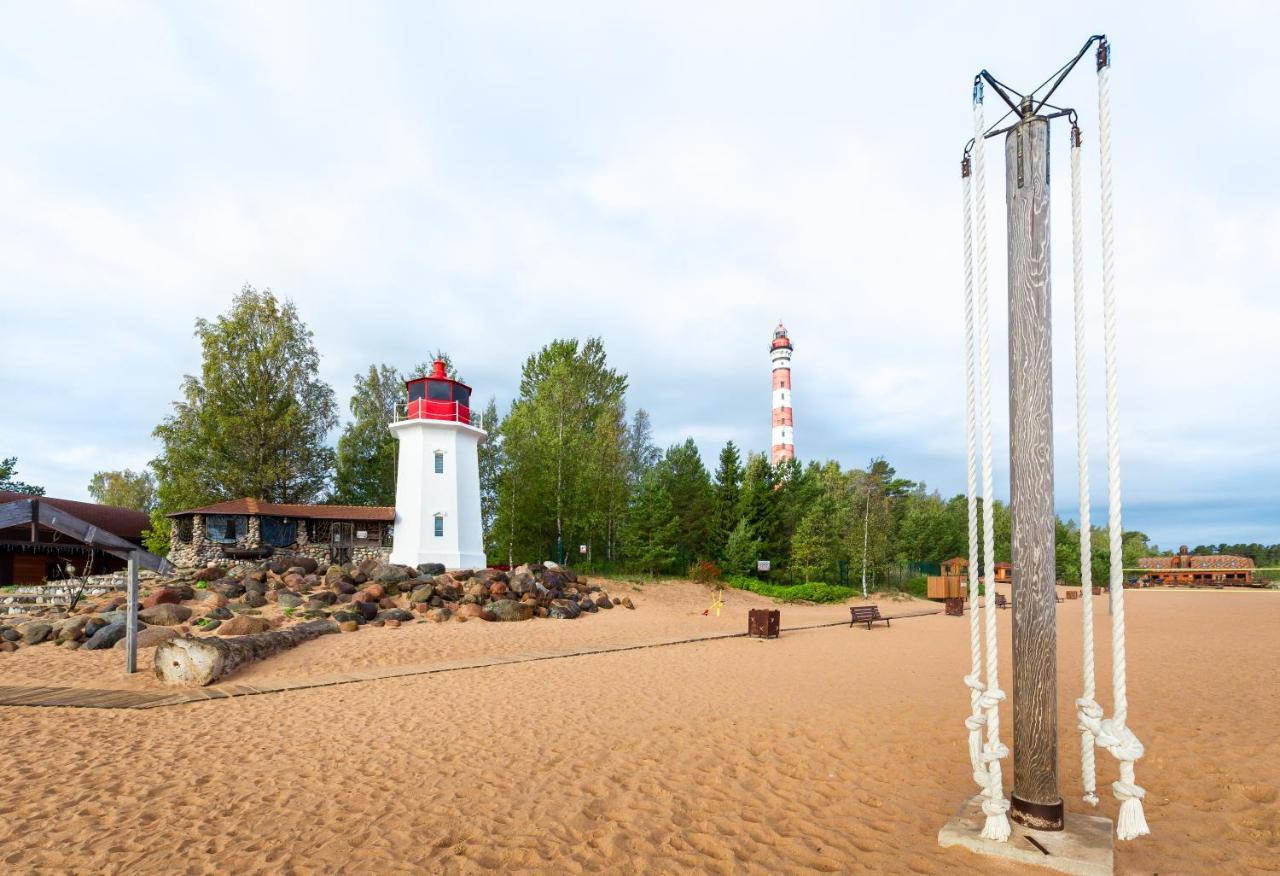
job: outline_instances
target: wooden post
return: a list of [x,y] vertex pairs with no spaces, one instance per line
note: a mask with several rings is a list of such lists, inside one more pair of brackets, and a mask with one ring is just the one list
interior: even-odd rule
[[1063,804],[1058,785],[1055,595],[1055,524],[1053,473],[1050,275],[1048,120],[1026,116],[1006,137],[1006,196],[1008,224],[1010,455],[1012,542],[1014,780],[1010,816],[1020,825],[1043,830],[1063,829]]
[[138,555],[135,551],[130,553],[128,561],[127,582],[126,649],[126,673],[131,674],[137,672],[138,599],[139,591],[138,568]]

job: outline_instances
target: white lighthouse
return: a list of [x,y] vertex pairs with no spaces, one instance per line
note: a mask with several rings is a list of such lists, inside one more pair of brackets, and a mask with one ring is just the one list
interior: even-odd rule
[[443,361],[435,361],[432,373],[406,382],[409,398],[405,417],[389,425],[399,445],[392,562],[412,566],[427,563],[440,563],[450,569],[485,567],[479,485],[478,446],[487,434],[471,424],[470,407],[471,388],[447,376]]
[[793,459],[795,455],[791,390],[791,371],[790,364],[793,348],[785,326],[780,322],[774,332],[770,347],[772,371],[772,412],[771,463],[775,465]]

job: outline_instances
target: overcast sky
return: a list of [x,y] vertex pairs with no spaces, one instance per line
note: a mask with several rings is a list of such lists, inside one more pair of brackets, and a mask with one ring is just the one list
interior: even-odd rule
[[[80,499],[94,470],[144,466],[158,449],[150,434],[199,362],[192,321],[221,313],[244,282],[293,299],[312,330],[344,412],[354,373],[377,361],[406,367],[443,346],[482,396],[509,405],[523,358],[554,337],[601,335],[613,363],[630,375],[630,405],[650,410],[660,444],[695,437],[710,468],[724,440],[763,451],[769,443],[769,336],[779,317],[791,329],[797,455],[859,465],[878,455],[948,496],[964,489],[960,152],[970,133],[970,79],[983,66],[1016,87],[1034,87],[1096,31],[1111,35],[1125,521],[1165,545],[1280,540],[1276,327],[1280,326],[1280,123],[1267,95],[1280,78],[1280,6],[1271,3],[1157,4],[545,3],[4,4],[0,44],[0,320],[0,456],[18,455],[21,476],[58,496]],[[1069,517],[1076,508],[1067,130],[1052,131],[1057,505]],[[1055,98],[1080,109],[1084,131],[1097,522],[1105,520],[1097,234],[1096,77],[1088,59]],[[998,142],[989,154],[998,491],[1007,496],[1003,193]]]

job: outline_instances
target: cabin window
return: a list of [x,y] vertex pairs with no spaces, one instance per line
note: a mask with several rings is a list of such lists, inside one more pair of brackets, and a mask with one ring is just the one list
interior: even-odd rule
[[443,381],[428,381],[427,386],[427,396],[428,400],[446,402],[451,400],[450,383]]
[[264,546],[281,547],[289,546],[295,542],[297,530],[296,521],[289,518],[266,516],[262,516],[260,520],[261,541]]
[[434,453],[434,472],[437,474],[444,474],[444,454],[441,450]]
[[434,518],[434,535],[437,537],[443,537],[444,533],[444,519],[443,515],[436,515]]
[[207,515],[206,520],[206,528],[207,538],[211,541],[226,544],[234,544],[240,536],[244,535],[247,529],[244,517],[236,515]]

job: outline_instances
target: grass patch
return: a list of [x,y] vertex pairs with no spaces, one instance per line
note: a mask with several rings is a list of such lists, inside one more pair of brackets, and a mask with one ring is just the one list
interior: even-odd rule
[[821,603],[840,603],[860,594],[860,590],[850,587],[817,583],[810,583],[794,585],[779,585],[744,576],[726,576],[724,582],[731,587],[752,592],[786,603],[804,602]]

